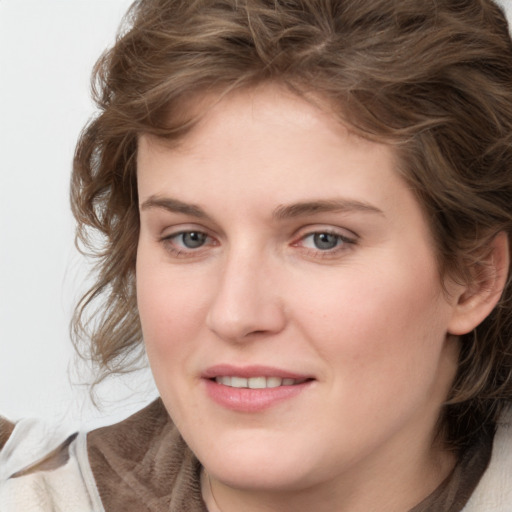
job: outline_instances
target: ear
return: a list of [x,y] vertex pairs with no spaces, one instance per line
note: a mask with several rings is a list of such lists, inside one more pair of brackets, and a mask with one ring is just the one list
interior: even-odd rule
[[454,301],[454,311],[448,329],[449,334],[462,335],[472,331],[476,327],[489,315],[499,301],[507,282],[509,267],[509,252],[508,237],[505,232],[501,232],[492,239],[488,256],[482,263],[482,270],[478,278],[466,286],[460,286]]

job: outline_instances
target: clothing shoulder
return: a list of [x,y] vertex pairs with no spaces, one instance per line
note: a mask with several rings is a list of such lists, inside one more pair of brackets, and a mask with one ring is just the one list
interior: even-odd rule
[[4,440],[0,453],[0,511],[5,512],[17,512],[21,510],[25,512],[53,512],[57,510],[72,510],[76,512],[105,512],[95,490],[87,460],[85,435],[76,434],[68,435],[37,420],[24,419],[15,424],[4,422],[5,428],[10,430],[8,437],[4,435]]
[[512,405],[503,415],[497,426],[497,430],[494,439],[491,459],[488,467],[463,511],[464,512],[508,512],[511,510],[512,498]]
[[201,497],[199,478],[200,467],[199,463],[171,421],[160,399],[158,399],[141,411],[120,423],[93,431],[88,434],[88,454],[90,463],[104,507],[110,512],[145,512],[157,510],[166,510],[172,512],[202,512],[206,510]]
[[57,510],[80,512],[141,512],[160,510],[172,512],[205,512],[206,508],[201,496],[200,485],[200,465],[171,421],[161,401],[157,400],[145,408],[122,422],[85,433],[67,435],[35,420],[23,420],[13,425],[5,421],[5,432],[9,429],[0,452],[0,512],[53,512]]

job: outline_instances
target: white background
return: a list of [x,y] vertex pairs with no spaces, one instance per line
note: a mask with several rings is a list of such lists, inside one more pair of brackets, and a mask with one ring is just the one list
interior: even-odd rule
[[[89,75],[96,58],[113,40],[119,22],[131,0],[0,0],[0,413],[15,420],[21,417],[34,416],[72,428],[88,428],[117,420],[137,409],[155,395],[147,374],[111,382],[103,389],[104,409],[100,413],[90,405],[86,387],[75,384],[85,378],[77,373],[68,333],[68,326],[73,304],[85,281],[86,265],[73,246],[73,225],[68,203],[68,184],[74,145],[80,130],[94,110],[89,98]],[[512,11],[510,0],[505,0],[508,12]]]
[[[110,382],[103,394],[106,399],[103,412],[91,408],[86,387],[70,384],[83,381],[85,376],[76,372],[68,331],[73,304],[84,285],[87,271],[84,260],[74,249],[73,222],[69,207],[68,186],[74,145],[82,127],[93,112],[93,105],[89,97],[89,78],[94,62],[104,49],[113,42],[120,19],[131,2],[127,0],[0,0],[0,414],[12,419],[33,416],[68,425],[89,427],[122,417],[148,399],[147,392],[133,396],[130,390],[115,382]],[[147,390],[148,386],[132,376],[126,380],[131,388]],[[121,395],[132,396],[128,401],[118,401]]]

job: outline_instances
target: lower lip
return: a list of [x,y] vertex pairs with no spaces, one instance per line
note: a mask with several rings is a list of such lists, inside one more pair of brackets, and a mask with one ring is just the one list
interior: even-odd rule
[[207,393],[212,400],[218,404],[230,410],[241,412],[259,412],[271,407],[279,403],[297,396],[310,386],[313,381],[306,381],[300,384],[288,386],[281,386],[273,388],[254,389],[246,388],[237,388],[223,385],[209,379],[204,379],[206,386]]

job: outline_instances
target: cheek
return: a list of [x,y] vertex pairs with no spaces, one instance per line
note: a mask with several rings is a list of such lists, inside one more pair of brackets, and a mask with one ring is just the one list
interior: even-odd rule
[[316,340],[316,348],[323,359],[334,361],[333,367],[354,377],[376,385],[381,380],[401,382],[415,372],[433,376],[445,340],[446,324],[450,309],[443,297],[435,268],[432,272],[420,272],[410,269],[406,272],[398,267],[384,266],[373,272],[366,267],[360,272],[353,269],[326,287],[310,288],[306,307],[297,304],[297,309],[301,311],[296,317],[303,330],[307,331],[310,338]]
[[164,275],[153,269],[139,272],[137,276],[137,292],[139,313],[146,352],[155,383],[167,409],[175,421],[179,422],[180,416],[176,411],[180,411],[184,406],[192,408],[192,403],[180,405],[180,397],[189,395],[184,385],[189,381],[189,367],[187,363],[189,359],[197,349],[196,339],[200,338],[197,334],[200,324],[197,318],[196,306],[190,293],[180,290],[175,281],[171,282],[168,275]]
[[194,348],[193,340],[195,334],[204,323],[199,320],[204,310],[204,297],[201,296],[199,287],[176,275],[165,265],[160,265],[139,255],[137,266],[137,300],[143,335],[146,349],[152,368],[165,361],[171,361],[176,364],[183,358],[188,351]]

